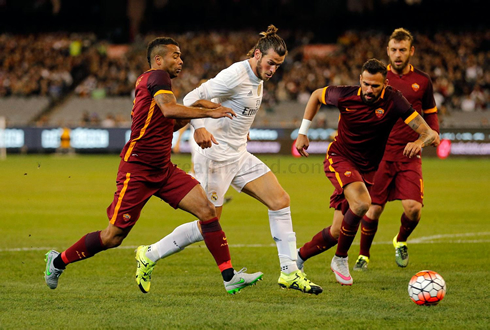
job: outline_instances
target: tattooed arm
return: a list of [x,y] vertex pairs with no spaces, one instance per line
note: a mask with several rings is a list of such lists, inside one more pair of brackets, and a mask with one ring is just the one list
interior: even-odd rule
[[437,145],[439,140],[439,136],[437,132],[431,129],[422,117],[418,113],[411,121],[407,123],[409,127],[419,134],[419,138],[415,141],[407,144],[404,150],[404,155],[410,158],[416,155],[420,152],[422,148],[432,144]]

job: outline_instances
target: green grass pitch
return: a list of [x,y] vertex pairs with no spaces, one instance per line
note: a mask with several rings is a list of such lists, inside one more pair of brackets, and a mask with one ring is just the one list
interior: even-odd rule
[[[314,296],[280,289],[277,284],[279,269],[276,249],[270,233],[266,207],[248,196],[229,190],[233,200],[223,208],[222,226],[228,237],[234,267],[264,272],[264,280],[232,297],[225,292],[219,271],[204,244],[198,244],[160,262],[153,272],[152,291],[144,296],[134,282],[135,263],[133,250],[137,245],[156,242],[181,223],[193,220],[192,216],[169,206],[156,198],[150,200],[136,225],[121,247],[103,252],[88,260],[68,266],[56,290],[50,290],[43,281],[44,255],[50,248],[61,251],[89,232],[105,228],[107,224],[106,209],[115,190],[115,178],[119,159],[117,155],[64,157],[51,155],[9,155],[0,165],[0,312],[0,329],[242,329],[487,329],[490,321],[490,159],[424,159],[425,203],[421,223],[409,240],[410,264],[404,269],[396,267],[391,239],[398,230],[401,207],[399,202],[389,203],[381,220],[368,271],[364,273],[353,272],[353,287],[343,287],[336,283],[329,267],[334,248],[308,261],[305,269],[310,279],[323,287],[324,293]],[[290,196],[294,227],[299,246],[330,224],[333,212],[328,207],[332,186],[322,172],[322,158],[295,159],[291,157],[263,156],[263,160],[271,167]],[[447,282],[447,296],[437,307],[418,307],[408,298],[407,285],[412,275],[423,268],[439,272]],[[175,156],[173,161],[188,170],[189,156]],[[357,237],[349,255],[351,268],[359,250]]]

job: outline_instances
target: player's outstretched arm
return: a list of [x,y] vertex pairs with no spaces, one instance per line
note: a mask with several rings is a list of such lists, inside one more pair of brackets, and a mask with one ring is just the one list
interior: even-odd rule
[[220,103],[216,103],[205,99],[202,99],[195,102],[190,106],[193,107],[202,107],[208,109],[215,109],[220,107],[221,105]]
[[176,97],[172,94],[167,93],[163,93],[155,96],[155,100],[157,104],[161,110],[164,116],[168,118],[181,119],[206,118],[217,118],[226,117],[231,119],[236,116],[235,112],[231,109],[226,107],[220,106],[216,108],[212,109],[208,109],[201,107],[189,107],[182,105],[176,103]]
[[436,144],[439,137],[437,132],[431,129],[422,117],[417,113],[416,115],[407,125],[419,134],[419,138],[415,141],[407,144],[404,150],[404,155],[410,158],[416,155],[420,152],[422,148],[432,144]]
[[299,154],[304,157],[308,157],[309,155],[307,151],[309,144],[309,140],[307,134],[311,122],[319,110],[321,106],[322,102],[321,97],[322,99],[323,88],[314,91],[310,97],[306,107],[301,126],[298,133],[298,137],[296,141],[295,146]]

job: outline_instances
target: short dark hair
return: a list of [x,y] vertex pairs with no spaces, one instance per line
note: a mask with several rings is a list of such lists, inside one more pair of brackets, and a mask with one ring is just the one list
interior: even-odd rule
[[171,44],[178,46],[180,45],[173,39],[168,37],[160,37],[153,40],[148,44],[147,51],[147,59],[150,66],[151,68],[151,59],[154,55],[154,50],[160,48],[158,47],[163,46]]
[[287,54],[287,47],[285,41],[276,33],[278,30],[275,26],[271,24],[268,28],[266,32],[260,32],[261,37],[256,44],[247,54],[248,57],[253,57],[256,49],[259,49],[264,55],[271,47],[279,56],[283,56]]
[[414,39],[411,33],[407,30],[403,28],[398,28],[394,30],[389,39],[388,42],[393,39],[397,41],[408,40],[410,43],[410,48],[413,44],[413,41]]
[[379,60],[374,58],[368,60],[363,64],[361,73],[365,71],[369,72],[371,74],[381,73],[385,79],[387,75],[387,68],[385,64]]

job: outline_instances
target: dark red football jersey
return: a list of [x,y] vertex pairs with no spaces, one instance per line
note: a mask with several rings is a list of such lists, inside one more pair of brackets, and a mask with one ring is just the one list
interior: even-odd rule
[[163,70],[149,70],[141,75],[137,78],[135,89],[135,97],[131,114],[132,118],[131,133],[130,139],[123,149],[120,155],[125,162],[137,162],[149,165],[155,167],[164,168],[168,167],[170,163],[171,149],[173,134],[174,120],[169,118],[164,117],[153,96],[163,93],[168,93],[172,94],[171,85],[171,79],[168,73]]
[[[403,75],[394,74],[391,70],[391,65],[388,65],[388,72],[387,77],[389,85],[398,90],[399,90],[417,112],[422,115],[432,129],[439,132],[439,127],[436,104],[433,94],[433,86],[430,78],[425,72],[416,69],[410,64],[410,73]],[[390,161],[416,161],[416,157],[409,158],[403,155],[403,151],[407,143],[415,141],[419,135],[409,127],[400,119],[393,128],[388,140],[385,152],[384,159]]]
[[383,90],[379,99],[374,105],[368,105],[363,102],[361,96],[361,88],[357,86],[348,86],[330,87],[324,88],[322,100],[324,104],[336,106],[340,112],[340,117],[338,125],[338,135],[328,148],[328,154],[338,154],[344,156],[357,166],[360,172],[368,172],[376,170],[383,155],[391,129],[400,117],[408,123],[417,115],[415,111],[401,93],[388,86]]

